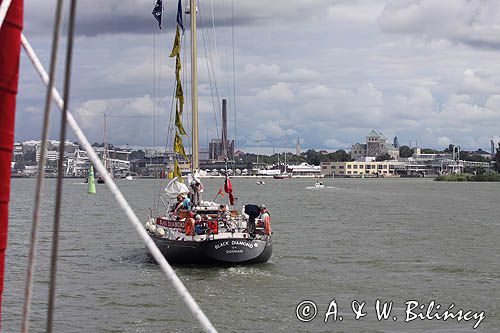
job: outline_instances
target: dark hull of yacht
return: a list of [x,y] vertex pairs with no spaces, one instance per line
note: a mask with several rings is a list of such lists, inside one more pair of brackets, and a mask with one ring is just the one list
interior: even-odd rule
[[237,238],[201,241],[183,241],[160,238],[151,234],[153,240],[169,263],[174,264],[223,265],[244,265],[249,264],[264,263],[268,261],[272,254],[272,238],[262,239],[253,239]]
[[291,177],[291,175],[285,175],[282,174],[278,175],[274,175],[273,178],[276,179],[290,179]]

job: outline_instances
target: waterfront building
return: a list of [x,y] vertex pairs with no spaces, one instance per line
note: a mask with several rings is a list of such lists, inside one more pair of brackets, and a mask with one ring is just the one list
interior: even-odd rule
[[363,175],[370,176],[396,176],[402,173],[400,172],[405,169],[405,165],[403,162],[395,161],[385,161],[381,162],[371,161],[351,161],[347,162],[321,162],[321,172],[326,176],[355,177],[362,177]]
[[14,143],[13,152],[13,159],[18,155],[23,155],[23,147],[22,143],[18,142],[16,142]]
[[289,170],[292,175],[292,177],[298,178],[303,177],[321,177],[325,175],[323,174],[320,166],[310,165],[309,164],[304,162],[299,165],[288,165],[287,168],[287,173]]
[[[221,139],[212,139],[210,143],[209,144],[208,154],[208,158],[213,161],[224,161],[224,149],[223,140]],[[234,160],[234,140],[226,140],[227,148],[227,157],[229,161]]]
[[70,176],[77,177],[86,177],[90,166],[90,162],[87,153],[83,150],[77,149],[72,156],[67,158],[66,168],[65,173]]
[[473,156],[477,156],[482,157],[486,159],[492,159],[493,155],[486,151],[482,149],[477,149],[479,150],[469,152],[469,154]]
[[363,144],[359,143],[352,145],[351,154],[351,158],[355,160],[359,160],[363,159],[367,157],[375,157],[387,154],[392,158],[390,159],[397,160],[399,157],[399,149],[393,145],[389,143],[387,138],[381,133],[371,130],[366,137],[366,143]]

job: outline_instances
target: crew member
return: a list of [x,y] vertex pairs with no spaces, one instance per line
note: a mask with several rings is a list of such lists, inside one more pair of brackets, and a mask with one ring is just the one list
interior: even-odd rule
[[244,213],[249,216],[248,217],[247,225],[248,231],[251,237],[255,237],[256,230],[256,226],[255,221],[256,223],[256,218],[258,218],[260,214],[260,209],[258,205],[252,204],[246,204],[244,208]]
[[260,216],[259,218],[263,221],[264,225],[265,234],[269,235],[273,234],[272,233],[270,222],[270,219],[271,221],[270,215],[265,205],[261,204],[260,207]]
[[176,207],[174,210],[175,215],[179,210],[188,210],[188,212],[191,208],[191,200],[187,197],[182,196],[184,195],[178,195],[177,198],[177,202]]
[[228,220],[230,216],[230,212],[227,210],[227,206],[220,204],[219,209],[218,215],[219,219],[226,220]]
[[196,179],[192,181],[190,185],[190,193],[191,199],[193,206],[199,206],[201,202],[201,192],[203,188],[203,185]]
[[196,234],[201,234],[205,233],[206,229],[203,224],[202,222],[202,218],[200,214],[196,214],[195,219],[195,226]]
[[186,218],[185,225],[185,235],[190,236],[194,236],[195,234],[195,223],[194,214],[193,212],[189,212],[188,214],[188,218]]

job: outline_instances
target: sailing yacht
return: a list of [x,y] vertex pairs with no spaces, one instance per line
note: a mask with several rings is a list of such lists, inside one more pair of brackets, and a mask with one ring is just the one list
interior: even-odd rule
[[[196,32],[196,10],[187,12],[191,18],[191,71],[192,143],[191,172],[185,180],[182,176],[178,161],[174,162],[173,172],[174,178],[168,183],[160,200],[166,213],[150,214],[145,226],[147,231],[164,256],[172,264],[208,264],[225,265],[263,263],[268,261],[272,254],[272,232],[270,226],[270,218],[264,205],[246,205],[241,213],[235,209],[232,184],[228,175],[227,160],[227,127],[223,126],[222,140],[224,149],[226,172],[223,186],[219,192],[221,195],[223,187],[229,198],[229,205],[224,205],[211,201],[202,201],[201,196],[202,186],[199,174],[197,75]],[[176,58],[176,106],[174,151],[187,160],[182,141],[182,136],[187,134],[182,125],[182,112],[184,100],[179,72],[181,67],[180,54],[180,29],[183,29],[181,5],[179,0],[176,35],[171,56]],[[223,100],[222,107],[223,119],[226,114],[226,101]],[[190,0],[190,8],[196,8],[196,0]]]
[[[104,114],[104,145],[103,158],[103,162],[104,166],[111,178],[115,178],[114,177],[111,167],[109,165],[110,158],[109,156],[107,126],[106,118],[106,114]],[[97,183],[101,184],[105,183],[105,178],[101,175],[100,174],[97,178]]]
[[290,179],[292,175],[287,173],[287,162],[286,157],[287,159],[286,146],[286,140],[285,138],[284,145],[284,171],[282,172],[280,167],[280,173],[276,175],[273,176],[274,179]]

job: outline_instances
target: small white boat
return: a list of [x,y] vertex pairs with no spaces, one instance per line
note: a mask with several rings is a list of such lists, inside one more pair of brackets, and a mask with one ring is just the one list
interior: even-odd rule
[[265,182],[263,181],[258,181],[257,180],[256,185],[265,185]]
[[315,188],[324,188],[324,186],[322,182],[316,182],[315,184]]
[[129,175],[124,178],[127,180],[134,180],[133,176]]

